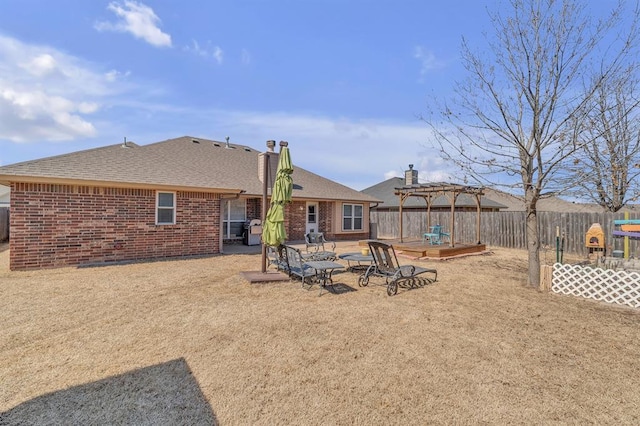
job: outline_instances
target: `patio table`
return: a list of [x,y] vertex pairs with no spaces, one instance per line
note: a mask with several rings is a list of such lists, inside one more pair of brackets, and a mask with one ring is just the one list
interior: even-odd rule
[[322,289],[326,288],[326,284],[329,283],[333,284],[332,278],[332,274],[334,270],[346,268],[342,264],[332,261],[322,260],[324,261],[306,261],[304,264],[316,270],[317,274],[314,278],[320,285],[320,294],[322,293]]
[[302,258],[306,261],[332,261],[336,259],[336,253],[331,251],[317,251],[319,252],[305,253],[301,253]]
[[364,255],[360,252],[351,252],[349,253],[340,254],[338,257],[343,260],[347,261],[347,271],[352,272],[357,272],[366,270],[373,262],[373,257],[371,254],[367,255]]

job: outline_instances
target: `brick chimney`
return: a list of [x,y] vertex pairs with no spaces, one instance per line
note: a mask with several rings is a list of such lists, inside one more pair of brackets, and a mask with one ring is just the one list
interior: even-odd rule
[[405,170],[405,185],[413,185],[418,184],[418,171],[413,169],[414,164],[409,164],[409,170]]

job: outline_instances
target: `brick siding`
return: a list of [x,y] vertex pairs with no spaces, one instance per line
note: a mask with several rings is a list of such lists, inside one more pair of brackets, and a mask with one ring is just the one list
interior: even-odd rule
[[176,225],[155,225],[156,191],[147,189],[106,188],[85,186],[20,183],[13,183],[11,187],[11,216],[10,269],[19,270],[137,260],[214,254],[219,253],[220,221],[220,194],[176,191]]
[[261,219],[262,217],[261,210],[262,198],[251,198],[246,200],[246,215],[247,220],[256,219]]
[[332,228],[334,208],[333,210],[334,202],[319,202],[318,211],[319,209],[319,230],[324,233],[325,238],[329,240],[335,240],[335,233],[329,231],[333,229],[333,226]]
[[287,232],[287,240],[294,241],[304,240],[306,221],[306,202],[302,201],[294,201],[285,207],[285,228]]

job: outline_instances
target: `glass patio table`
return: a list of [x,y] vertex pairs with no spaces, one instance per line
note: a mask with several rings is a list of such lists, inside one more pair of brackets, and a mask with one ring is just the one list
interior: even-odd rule
[[304,264],[316,270],[317,274],[313,279],[320,284],[320,294],[322,293],[322,289],[326,287],[327,283],[333,284],[332,278],[332,274],[335,270],[346,268],[342,264],[332,261],[322,260],[324,261],[308,261],[304,262]]
[[352,252],[348,253],[341,254],[337,257],[348,262],[347,271],[352,272],[357,272],[364,271],[371,265],[373,261],[373,257],[371,254],[367,255],[364,255],[360,252]]

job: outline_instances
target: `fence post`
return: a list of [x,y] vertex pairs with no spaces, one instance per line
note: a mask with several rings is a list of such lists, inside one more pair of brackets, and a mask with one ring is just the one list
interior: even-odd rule
[[553,272],[553,265],[541,265],[540,276],[540,280],[541,280],[539,288],[540,292],[547,292],[551,291]]

